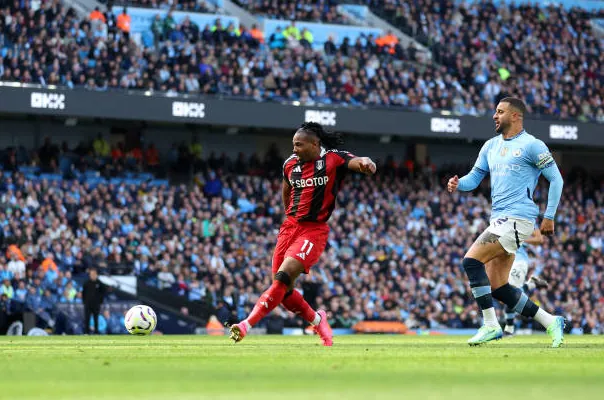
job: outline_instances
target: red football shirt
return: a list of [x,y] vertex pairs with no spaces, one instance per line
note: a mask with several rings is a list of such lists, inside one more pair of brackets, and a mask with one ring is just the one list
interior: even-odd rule
[[302,163],[294,154],[285,161],[283,168],[283,176],[285,180],[292,188],[290,202],[286,209],[286,214],[301,222],[326,222],[330,217],[335,207],[335,201],[343,180],[347,173],[349,161],[356,156],[346,151],[334,150],[322,150],[321,157],[311,162]]

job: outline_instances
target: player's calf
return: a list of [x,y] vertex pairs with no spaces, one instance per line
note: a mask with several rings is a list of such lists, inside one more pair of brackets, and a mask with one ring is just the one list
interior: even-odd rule
[[493,291],[493,297],[510,307],[516,312],[526,317],[534,318],[538,322],[545,327],[552,338],[553,342],[553,347],[559,347],[563,342],[564,319],[550,314],[532,302],[524,292],[520,289],[516,288],[509,284],[506,284],[501,287]]
[[506,305],[512,311],[527,317],[534,318],[539,308],[535,303],[533,303],[523,291],[507,283],[506,284],[493,291],[493,297]]
[[287,272],[280,271],[275,274],[275,278],[270,288],[263,293],[254,307],[248,318],[241,322],[232,326],[230,330],[230,338],[236,342],[241,341],[249,330],[281,303],[291,283],[291,279]]
[[317,312],[313,310],[298,291],[293,290],[286,293],[285,297],[283,300],[282,305],[291,312],[302,317],[306,321],[313,326],[313,329],[320,337],[324,346],[332,346],[332,331],[327,321],[327,317],[325,311],[321,310]]
[[303,297],[301,293],[296,290],[291,290],[286,293],[284,298],[282,304],[287,310],[303,318],[307,322],[313,326],[318,325],[321,319],[320,315],[309,305]]
[[468,277],[473,296],[482,311],[485,325],[494,326],[498,325],[496,315],[493,306],[492,296],[490,282],[486,272],[485,266],[483,263],[476,259],[466,257],[463,260],[462,264]]

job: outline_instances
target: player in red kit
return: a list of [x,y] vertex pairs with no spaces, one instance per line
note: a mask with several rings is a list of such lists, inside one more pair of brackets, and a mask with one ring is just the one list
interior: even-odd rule
[[283,178],[282,195],[287,216],[280,229],[272,263],[273,283],[269,289],[262,294],[248,318],[230,327],[230,338],[239,343],[245,336],[248,330],[280,304],[290,311],[299,315],[314,327],[315,332],[320,336],[324,346],[332,346],[332,333],[324,310],[314,311],[294,287],[295,281],[300,274],[309,272],[310,268],[317,262],[327,243],[329,229],[327,222],[335,206],[335,201],[343,180],[349,170],[370,175],[376,174],[376,165],[369,157],[357,157],[346,151],[335,150],[343,141],[339,134],[326,132],[320,124],[311,122],[302,124],[293,137],[293,155],[286,160],[283,167]]

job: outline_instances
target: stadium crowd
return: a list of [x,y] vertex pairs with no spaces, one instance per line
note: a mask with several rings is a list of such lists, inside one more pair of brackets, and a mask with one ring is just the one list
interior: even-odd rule
[[[195,186],[152,187],[146,183],[91,183],[84,178],[49,181],[13,168],[0,174],[0,247],[7,252],[0,257],[0,292],[3,304],[10,303],[9,309],[32,309],[46,322],[53,318],[53,304],[81,302],[80,289],[72,278],[95,266],[103,274],[136,274],[148,284],[187,298],[190,302],[205,302],[214,307],[221,322],[239,320],[247,314],[269,282],[272,252],[283,216],[280,169],[283,159],[273,147],[263,158],[257,155],[233,159],[213,154],[199,161]],[[444,183],[451,174],[467,172],[466,168],[423,166],[390,158],[379,163],[380,172],[374,180],[352,175],[347,180],[330,223],[329,245],[317,266],[301,280],[300,287],[313,306],[328,309],[333,327],[349,328],[360,320],[389,320],[405,322],[409,328],[467,328],[479,326],[479,317],[460,264],[465,251],[487,224],[489,207],[487,183],[470,195],[444,193]],[[531,248],[536,273],[550,282],[550,289],[530,294],[539,304],[568,318],[575,333],[602,333],[604,329],[604,258],[601,253],[604,239],[604,194],[600,182],[567,170],[567,183],[556,219],[556,235],[541,246]],[[547,192],[541,185],[533,194],[543,209]],[[196,155],[182,152],[173,162],[189,164]],[[279,310],[289,326],[301,326],[300,320]],[[41,149],[33,159],[52,164]],[[104,148],[97,139],[90,152]],[[64,150],[54,150],[55,159]]]
[[362,0],[382,17],[431,48],[436,62],[446,66],[446,71],[458,79],[464,87],[479,96],[473,101],[487,101],[488,105],[501,91],[512,92],[526,100],[531,112],[563,118],[578,117],[582,120],[604,122],[604,78],[602,71],[604,64],[604,42],[593,34],[589,18],[604,17],[604,10],[589,12],[579,8],[568,10],[555,4],[541,5],[537,2],[526,3],[478,1],[460,2],[449,0],[416,0],[411,2],[398,0]]
[[[166,92],[171,95],[182,93],[216,94],[260,101],[298,101],[304,105],[325,104],[362,105],[397,107],[428,112],[444,108],[460,114],[486,115],[499,97],[505,94],[520,94],[529,103],[529,112],[559,118],[574,118],[604,122],[602,72],[602,44],[592,36],[586,16],[577,11],[530,8],[504,8],[497,10],[489,3],[466,6],[441,6],[439,13],[428,7],[429,2],[416,1],[411,6],[372,2],[396,17],[399,25],[425,20],[425,27],[417,22],[427,35],[437,39],[430,44],[438,64],[423,65],[416,63],[416,47],[403,48],[389,31],[379,38],[368,36],[357,40],[327,41],[320,52],[312,49],[312,32],[299,29],[293,21],[267,37],[256,27],[223,25],[218,17],[212,26],[197,27],[189,18],[178,24],[169,12],[164,19],[158,15],[150,27],[154,37],[152,46],[140,46],[130,39],[130,16],[95,10],[88,18],[79,18],[72,9],[66,9],[58,0],[46,1],[35,11],[28,2],[0,1],[0,80],[82,87],[93,90],[142,89]],[[260,4],[260,10],[288,10],[297,3],[297,10],[332,10],[330,2],[311,9],[311,3],[291,2],[249,2],[250,7]],[[499,15],[503,17],[487,24],[485,18]],[[520,13],[535,17],[518,20]]]
[[173,10],[194,12],[207,13],[213,12],[213,8],[205,0],[130,0],[126,0],[122,1],[119,0],[110,2],[116,5],[120,5],[136,7],[161,9],[168,10]]
[[345,24],[350,22],[341,14],[336,9],[338,1],[334,0],[249,0],[235,0],[236,3],[246,9],[251,13],[265,16],[269,18],[291,20],[317,22],[336,24]]

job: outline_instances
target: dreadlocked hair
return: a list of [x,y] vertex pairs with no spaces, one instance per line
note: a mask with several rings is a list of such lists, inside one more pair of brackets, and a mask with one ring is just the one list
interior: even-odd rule
[[344,141],[341,134],[337,132],[330,132],[325,130],[321,124],[314,122],[304,122],[298,129],[315,136],[320,140],[322,146],[328,150],[332,149],[336,149],[340,146],[344,144]]

